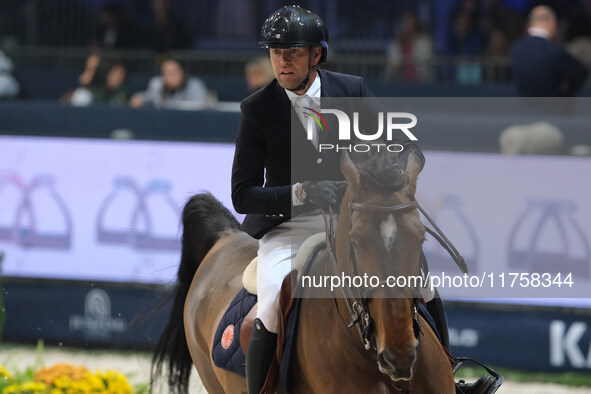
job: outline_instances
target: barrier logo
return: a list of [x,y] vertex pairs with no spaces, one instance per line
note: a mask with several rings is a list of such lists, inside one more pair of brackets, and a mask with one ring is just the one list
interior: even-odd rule
[[111,300],[108,294],[102,289],[93,289],[85,296],[84,311],[84,315],[71,315],[69,321],[69,326],[71,331],[82,331],[86,338],[107,340],[111,338],[112,333],[120,334],[123,333],[127,325],[126,320],[120,317],[113,317],[111,314]]
[[[104,244],[123,245],[137,249],[148,250],[178,251],[179,247],[179,242],[176,235],[176,228],[167,228],[167,234],[157,233],[162,230],[158,220],[168,219],[167,223],[176,222],[179,212],[179,207],[170,194],[172,187],[169,181],[158,179],[151,180],[145,187],[141,187],[134,179],[127,177],[116,177],[113,183],[113,189],[104,199],[97,214],[96,230],[98,242]],[[150,201],[160,203],[156,208],[149,204]],[[107,217],[114,219],[115,223],[107,223]],[[120,214],[128,214],[129,220]],[[124,204],[126,208],[121,208],[120,204]]]
[[570,200],[542,199],[529,199],[521,214],[516,219],[508,238],[507,251],[507,259],[510,267],[535,272],[544,272],[557,273],[567,271],[580,278],[591,278],[590,260],[591,256],[591,247],[588,236],[577,220],[578,203]]
[[0,219],[0,242],[9,242],[22,247],[31,248],[56,249],[66,250],[71,248],[73,228],[72,219],[69,208],[61,195],[57,190],[55,180],[51,175],[41,174],[35,176],[27,183],[18,173],[0,173],[0,205],[3,209]]

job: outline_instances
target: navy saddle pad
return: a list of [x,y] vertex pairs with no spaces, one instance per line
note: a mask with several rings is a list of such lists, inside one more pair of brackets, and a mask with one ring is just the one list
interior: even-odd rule
[[212,358],[215,365],[220,368],[245,376],[245,356],[240,345],[240,328],[244,319],[247,314],[257,302],[257,297],[242,288],[235,297],[223,316],[218,326],[214,339],[214,345],[212,351]]
[[[257,302],[257,297],[242,288],[235,297],[226,311],[219,324],[214,337],[214,345],[212,351],[212,356],[214,364],[218,367],[238,374],[245,377],[245,357],[240,344],[240,329],[244,319],[248,313]],[[289,369],[289,365],[292,346],[295,338],[294,331],[297,327],[297,321],[300,303],[298,298],[288,318],[286,335],[283,354],[280,364],[280,382],[285,384]]]

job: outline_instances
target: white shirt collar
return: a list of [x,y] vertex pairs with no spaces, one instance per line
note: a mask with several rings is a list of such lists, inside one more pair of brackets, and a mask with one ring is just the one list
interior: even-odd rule
[[550,39],[550,33],[545,29],[538,27],[532,27],[528,28],[528,34],[531,36],[539,37],[547,39]]
[[316,73],[316,76],[312,84],[308,90],[303,95],[299,95],[289,90],[284,89],[289,99],[293,102],[298,98],[306,95],[310,97],[319,98],[321,97],[321,84],[320,77],[318,73]]

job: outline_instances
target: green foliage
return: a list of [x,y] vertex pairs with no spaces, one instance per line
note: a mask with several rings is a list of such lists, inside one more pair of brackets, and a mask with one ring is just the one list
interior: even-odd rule
[[133,386],[134,392],[136,394],[148,394],[150,385],[147,383],[138,383],[140,384],[136,384]]

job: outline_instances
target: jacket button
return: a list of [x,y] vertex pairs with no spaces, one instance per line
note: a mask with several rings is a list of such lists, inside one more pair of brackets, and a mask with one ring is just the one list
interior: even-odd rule
[[321,164],[323,161],[323,159],[321,158],[319,158],[316,160],[317,164]]

